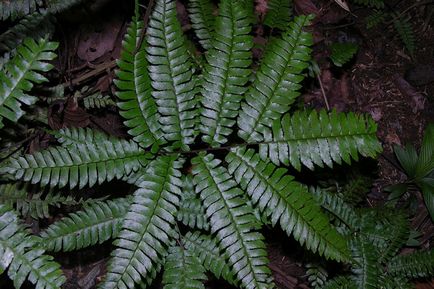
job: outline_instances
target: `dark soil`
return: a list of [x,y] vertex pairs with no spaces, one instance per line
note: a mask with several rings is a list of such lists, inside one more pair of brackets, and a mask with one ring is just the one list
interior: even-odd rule
[[[296,7],[298,12],[312,12],[318,15],[313,27],[316,43],[314,55],[321,69],[321,83],[330,106],[340,111],[352,111],[371,114],[378,124],[378,136],[385,148],[375,168],[373,185],[363,202],[365,207],[380,204],[387,198],[384,187],[404,180],[405,176],[399,169],[392,150],[394,144],[420,144],[426,124],[434,121],[434,5],[421,5],[409,10],[408,14],[415,29],[417,48],[414,55],[410,55],[398,38],[391,26],[382,25],[373,29],[367,29],[364,20],[370,9],[351,6],[352,14],[348,13],[332,1],[298,0]],[[61,44],[56,67],[60,76],[57,83],[67,83],[66,95],[73,95],[73,91],[87,85],[106,94],[114,94],[113,82],[115,65],[114,60],[119,57],[122,38],[133,10],[130,1],[109,1],[103,0],[89,6],[81,6],[64,16],[58,25],[56,37]],[[272,271],[278,288],[309,288],[303,263],[306,251],[279,230],[267,228],[265,232]],[[53,103],[50,108],[49,123],[52,128],[68,126],[95,127],[115,136],[126,137],[126,131],[114,107],[107,110],[86,110],[79,97],[78,103],[71,98]],[[68,282],[64,288],[93,288],[96,281],[103,277],[106,262],[112,247],[108,244],[69,254],[60,254],[55,257],[64,267]],[[329,53],[327,46],[341,39],[356,42],[359,46],[359,51],[353,61],[341,68],[333,67],[328,58]],[[434,228],[424,207],[419,192],[414,191],[419,200],[419,209],[412,219],[412,226],[423,234],[420,240],[423,248],[431,248],[434,234]],[[303,104],[315,108],[325,108],[324,96],[316,79],[305,82],[308,88],[302,96]],[[26,145],[30,151],[48,146],[43,136],[39,136]],[[387,1],[389,7],[402,11],[417,2],[409,1]],[[184,5],[180,2],[178,7],[186,33],[191,36],[191,28],[185,15]],[[207,288],[232,288],[219,281],[211,279]],[[110,184],[103,189],[125,192],[126,187],[121,184]],[[434,280],[416,284],[419,289],[434,288]],[[264,42],[262,28],[258,26],[256,42]],[[94,197],[103,188],[98,188],[84,194]],[[8,281],[0,281],[1,288],[14,288]],[[330,262],[330,269],[340,265]],[[153,288],[161,288],[157,281]]]

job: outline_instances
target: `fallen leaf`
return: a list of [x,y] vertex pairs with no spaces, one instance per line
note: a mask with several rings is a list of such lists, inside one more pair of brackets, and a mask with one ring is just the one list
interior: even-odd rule
[[340,7],[347,11],[351,13],[350,9],[348,5],[345,0],[334,0]]

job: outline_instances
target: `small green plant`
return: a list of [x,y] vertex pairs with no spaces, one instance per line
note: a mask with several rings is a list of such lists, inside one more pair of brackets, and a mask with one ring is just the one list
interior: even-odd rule
[[339,67],[341,67],[346,63],[352,59],[357,52],[358,50],[358,45],[350,42],[346,42],[348,43],[333,43],[330,48],[331,48],[331,53],[330,58],[334,64],[335,65]]
[[389,187],[386,189],[391,192],[389,199],[395,201],[401,197],[408,189],[412,185],[416,185],[421,191],[427,208],[431,216],[432,220],[434,220],[434,124],[429,124],[426,129],[419,155],[413,145],[408,145],[404,147],[396,145],[394,147],[394,152],[403,170],[406,174],[408,178],[406,182],[401,184],[397,184]]

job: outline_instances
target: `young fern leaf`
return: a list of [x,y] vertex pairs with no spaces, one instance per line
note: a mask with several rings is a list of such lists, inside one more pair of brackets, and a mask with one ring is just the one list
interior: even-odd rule
[[122,224],[122,229],[114,243],[117,248],[112,253],[112,258],[108,266],[108,272],[104,282],[100,284],[100,288],[108,289],[115,288],[131,288],[144,277],[152,275],[157,260],[165,257],[170,240],[175,237],[177,233],[173,228],[176,222],[175,217],[181,193],[182,182],[180,169],[182,165],[182,161],[176,161],[176,157],[158,157],[149,164],[139,188],[134,194],[132,204]]
[[199,42],[205,50],[211,49],[211,43],[212,35],[214,31],[215,22],[213,12],[214,7],[211,0],[188,0],[188,7],[189,17],[192,24],[192,27],[197,37]]
[[[87,185],[91,187],[98,182],[100,184],[105,181],[109,181],[115,178],[120,179],[124,176],[136,171],[148,162],[149,156],[135,142],[111,137],[99,132],[94,132],[87,129],[88,135],[91,135],[92,139],[79,138],[73,143],[66,147],[50,147],[45,150],[23,156],[24,157],[11,158],[2,169],[2,171],[13,175],[16,179],[20,179],[34,183],[39,183],[43,186],[47,185],[54,186],[64,187],[68,184],[71,189],[77,187],[82,188]],[[64,129],[60,134],[73,135],[74,131],[83,131],[83,129]]]
[[9,119],[10,121],[17,122],[24,112],[21,108],[21,104],[31,105],[35,103],[37,98],[24,93],[29,91],[33,88],[33,83],[40,83],[48,81],[40,72],[48,72],[53,66],[45,62],[53,59],[57,56],[51,52],[57,48],[58,44],[53,42],[48,42],[45,38],[36,42],[32,39],[28,38],[17,49],[17,54],[11,60],[6,63],[0,73],[0,81],[2,84],[0,87],[0,128],[4,127],[3,118]]
[[182,242],[186,249],[192,252],[194,252],[201,262],[205,269],[213,273],[216,278],[221,278],[225,280],[232,285],[236,284],[235,279],[236,281],[235,274],[228,264],[226,256],[221,255],[218,245],[215,240],[212,236],[202,235],[198,232],[189,232],[184,236],[182,238]]
[[34,12],[37,10],[38,5],[42,5],[42,0],[16,0],[12,1],[0,1],[0,20],[6,20],[10,18],[13,21],[19,18]]
[[260,158],[252,149],[247,150],[243,148],[234,149],[227,155],[226,160],[229,172],[252,199],[254,205],[256,205],[270,217],[273,225],[279,223],[283,230],[289,235],[293,235],[295,239],[310,250],[326,257],[339,261],[345,261],[350,259],[349,252],[345,239],[331,226],[327,217],[323,212],[306,187],[295,181],[293,177],[287,174],[287,170],[283,168],[278,168],[271,163],[264,162]]
[[251,72],[250,68],[252,55],[251,50],[253,46],[253,38],[249,35],[251,28],[246,10],[239,1],[225,0],[220,1],[220,13],[216,21],[214,37],[211,43],[211,47],[206,56],[207,62],[204,69],[202,85],[202,99],[201,122],[200,129],[203,134],[202,139],[213,146],[218,146],[227,142],[227,136],[231,134],[240,106]]
[[206,217],[205,210],[202,204],[200,198],[196,194],[194,188],[193,180],[191,175],[187,175],[183,180],[183,188],[182,192],[180,205],[179,209],[177,213],[177,220],[181,222],[185,225],[191,228],[203,229],[204,230],[209,230],[209,223]]
[[11,51],[21,44],[25,39],[29,37],[35,39],[39,39],[44,37],[53,33],[55,28],[53,24],[54,18],[44,13],[35,12],[26,16],[22,19],[15,25],[0,35],[0,50],[5,51]]
[[267,2],[267,12],[264,19],[264,24],[271,28],[275,28],[279,29],[283,31],[287,29],[292,18],[293,14],[293,0],[271,0]]
[[409,51],[411,55],[413,55],[416,48],[416,43],[415,36],[412,25],[408,19],[401,17],[400,18],[398,14],[393,14],[394,18],[393,23],[396,30],[401,40],[405,46],[405,48]]
[[352,267],[352,271],[354,275],[355,281],[358,289],[373,289],[378,288],[379,270],[377,262],[377,258],[378,252],[372,243],[361,237],[356,236],[350,243],[352,254],[354,259],[354,263]]
[[20,224],[18,218],[14,212],[4,205],[0,203],[0,274],[8,268],[8,275],[13,282],[15,288],[20,288],[26,279],[28,280],[38,288],[45,289],[58,289],[66,280],[60,269],[60,265],[53,261],[52,257],[44,254],[44,250],[39,246],[41,239],[28,233],[24,226]]
[[183,150],[189,150],[188,145],[192,144],[197,133],[195,130],[197,119],[197,101],[194,94],[195,86],[195,79],[192,73],[193,65],[188,53],[185,38],[176,14],[176,2],[173,0],[157,0],[148,25],[147,36],[148,47],[146,48],[147,52],[147,57],[150,64],[148,68],[153,89],[152,94],[156,102],[159,112],[163,116],[159,118],[166,140],[173,142],[173,148],[180,148]]
[[42,244],[47,250],[55,252],[62,251],[66,252],[80,249],[91,246],[96,244],[100,244],[110,239],[118,236],[123,220],[131,204],[131,199],[121,199],[96,202],[86,205],[83,210],[70,214],[66,217],[52,224],[45,230],[41,234],[42,239],[44,240]]
[[205,273],[205,269],[195,255],[195,252],[187,250],[178,246],[169,248],[168,253],[164,267],[163,284],[165,289],[178,289],[191,288],[206,289],[202,282],[207,279]]
[[120,110],[120,115],[125,119],[124,123],[129,129],[128,133],[133,136],[135,141],[139,143],[146,148],[152,146],[155,151],[163,142],[161,126],[158,121],[159,117],[157,106],[151,94],[151,83],[147,69],[148,65],[146,58],[146,42],[138,43],[144,26],[143,21],[139,21],[135,15],[132,20],[123,41],[123,47],[120,58],[117,63],[119,68],[116,73],[117,78],[114,82],[117,88],[117,95],[120,101],[117,104]]
[[194,167],[193,171],[196,188],[196,192],[200,195],[203,203],[206,209],[206,213],[210,221],[211,231],[216,237],[219,243],[219,246],[222,251],[227,251],[229,262],[236,272],[237,277],[244,288],[271,288],[270,278],[271,272],[267,266],[268,262],[262,234],[256,231],[260,226],[253,213],[253,208],[247,205],[244,198],[244,192],[237,188],[235,182],[224,167],[220,165],[221,161],[214,159],[212,155],[207,155],[201,154],[192,160]]
[[396,276],[405,276],[409,278],[420,278],[429,277],[434,274],[434,248],[429,251],[422,251],[416,252],[406,255],[399,255],[394,257],[387,265],[388,271],[391,275]]
[[276,120],[273,124],[273,133],[265,138],[266,143],[260,145],[260,155],[263,160],[270,159],[273,163],[278,164],[291,165],[298,170],[301,170],[301,163],[313,171],[315,164],[321,167],[325,164],[331,168],[334,162],[341,164],[342,160],[346,163],[351,164],[351,158],[358,160],[358,153],[365,157],[375,157],[382,149],[381,145],[376,137],[376,123],[369,117],[352,113],[344,114],[335,112],[327,113],[323,110],[319,113],[312,111],[311,113],[303,112],[297,112],[292,115],[286,114],[280,119]]
[[238,118],[239,136],[248,142],[259,142],[263,141],[265,136],[271,134],[271,125],[274,120],[280,119],[281,115],[289,110],[291,105],[299,94],[298,90],[302,87],[299,83],[304,79],[302,72],[309,66],[310,54],[311,50],[310,47],[313,43],[313,39],[311,33],[304,32],[303,28],[309,24],[312,16],[299,16],[290,24],[288,29],[280,39],[276,39],[271,45],[266,54],[256,75],[256,78],[246,94],[246,99],[241,105],[241,110]]

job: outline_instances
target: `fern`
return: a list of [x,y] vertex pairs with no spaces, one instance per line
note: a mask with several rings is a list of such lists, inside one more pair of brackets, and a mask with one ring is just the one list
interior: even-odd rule
[[267,2],[267,12],[264,19],[264,24],[271,28],[277,28],[281,30],[286,30],[290,22],[293,15],[293,5],[292,0],[271,0]]
[[116,105],[109,95],[104,96],[98,93],[95,93],[84,98],[83,101],[84,107],[87,109],[93,109],[97,108],[98,109]]
[[352,59],[357,52],[358,48],[358,45],[350,42],[346,43],[333,43],[331,46],[331,53],[330,57],[334,64],[339,67],[343,66],[345,64]]
[[368,29],[374,28],[384,21],[388,15],[382,10],[375,10],[365,18],[365,21]]
[[[120,179],[125,175],[138,170],[143,164],[147,163],[149,158],[135,142],[117,139],[113,137],[109,137],[101,133],[94,133],[92,140],[77,142],[74,146],[64,147],[52,147],[43,151],[17,158],[10,159],[8,164],[3,169],[3,171],[13,175],[17,179],[21,179],[44,185],[57,186],[60,188],[65,187],[68,183],[71,189],[77,186],[81,188],[87,185],[91,187],[98,182],[100,184],[105,181],[109,181],[115,178]],[[64,129],[68,134],[70,130]]]
[[349,259],[349,254],[345,239],[338,235],[335,230],[331,227],[325,215],[321,212],[320,208],[309,193],[306,187],[294,181],[292,176],[287,175],[286,169],[276,167],[272,164],[261,161],[259,155],[255,154],[253,150],[237,149],[228,154],[227,159],[229,173],[233,175],[237,181],[259,208],[271,217],[272,223],[274,225],[279,222],[281,227],[289,234],[293,235],[295,239],[312,251],[333,259],[340,261]]
[[222,166],[218,166],[221,162],[213,158],[213,155],[204,155],[202,154],[192,160],[195,167],[193,171],[196,188],[196,192],[200,195],[206,209],[206,214],[210,218],[211,232],[216,235],[221,250],[228,251],[229,258],[229,262],[233,267],[237,268],[237,276],[240,280],[243,286],[247,288],[270,288],[269,280],[270,276],[270,270],[266,267],[267,261],[265,249],[265,245],[261,234],[254,231],[259,228],[259,224],[253,214],[253,209],[245,204],[242,199],[243,193],[240,189],[236,188],[236,183]]
[[328,275],[328,273],[324,267],[318,264],[312,264],[310,263],[306,265],[306,271],[307,279],[309,283],[312,288],[322,288],[326,282]]
[[9,19],[14,20],[36,11],[38,6],[42,4],[42,0],[17,0],[13,1],[0,1],[0,20],[5,20]]
[[147,36],[148,45],[147,49],[148,55],[150,77],[153,89],[152,94],[156,101],[158,110],[162,116],[160,119],[162,126],[165,138],[169,141],[173,142],[173,147],[188,150],[188,145],[192,144],[196,135],[195,127],[196,125],[197,111],[196,107],[197,103],[193,93],[195,86],[195,79],[192,74],[192,64],[191,60],[188,56],[186,43],[179,23],[176,17],[176,2],[172,0],[157,0],[150,19]]
[[176,157],[161,157],[150,163],[145,173],[146,179],[139,185],[139,189],[135,192],[131,207],[125,217],[119,237],[114,243],[117,247],[112,254],[112,259],[108,266],[108,272],[104,282],[100,284],[100,288],[131,288],[143,277],[154,271],[154,265],[158,260],[160,256],[166,256],[170,238],[175,237],[176,233],[173,227],[175,220],[174,216],[177,210],[182,183],[180,178],[181,174],[178,170],[183,163],[176,161]]
[[62,274],[60,269],[60,265],[54,262],[52,257],[44,254],[44,250],[39,246],[40,240],[38,237],[30,235],[19,222],[16,214],[3,204],[0,204],[0,274],[8,269],[8,275],[14,282],[15,288],[20,288],[26,279],[37,286],[36,288],[58,289],[64,283],[66,279]]
[[327,114],[324,110],[319,113],[312,111],[311,113],[301,112],[297,112],[291,116],[287,114],[273,123],[273,134],[265,138],[266,143],[260,145],[260,155],[264,160],[269,159],[277,165],[281,163],[286,165],[290,164],[298,170],[301,170],[301,163],[312,170],[315,164],[323,168],[323,163],[332,168],[333,162],[341,164],[342,160],[346,163],[351,164],[351,158],[358,160],[358,153],[366,157],[372,157],[379,153],[382,149],[375,136],[376,124],[371,118],[367,118],[361,115],[356,115],[352,113],[344,114],[334,112]]
[[282,38],[272,42],[272,46],[266,54],[256,75],[255,80],[246,94],[245,102],[242,103],[238,119],[238,124],[239,128],[238,135],[245,140],[249,142],[254,141],[260,142],[271,133],[271,125],[274,120],[280,119],[281,115],[289,110],[290,106],[299,94],[298,90],[302,87],[299,83],[304,79],[302,72],[309,66],[310,55],[311,49],[309,48],[313,43],[312,35],[301,30],[309,24],[312,17],[302,16],[296,18],[290,25],[288,30],[283,34]]
[[85,204],[87,201],[80,200],[76,201],[72,196],[62,196],[61,194],[57,194],[50,191],[46,194],[42,192],[30,194],[27,191],[27,186],[23,186],[21,187],[15,184],[5,184],[0,186],[0,202],[10,207],[14,207],[21,216],[30,216],[35,219],[42,218],[47,218],[51,216],[49,212],[50,207],[58,207],[68,205],[74,205]]
[[47,16],[46,14],[42,13],[35,12],[26,16],[22,19],[14,26],[1,34],[0,37],[0,50],[6,51],[10,51],[14,49],[23,42],[26,38],[30,37],[34,39],[44,38],[46,35],[50,35],[54,32],[53,17]]
[[220,14],[216,21],[216,29],[210,49],[206,57],[207,61],[203,75],[202,90],[202,100],[201,122],[200,129],[203,134],[203,140],[213,146],[217,146],[227,142],[227,136],[231,134],[235,119],[237,117],[242,97],[246,90],[245,86],[249,79],[251,71],[249,67],[251,64],[251,50],[253,46],[253,41],[252,37],[248,35],[250,31],[248,15],[245,9],[243,9],[240,2],[228,0],[222,0],[220,7]]
[[379,279],[379,269],[376,260],[376,255],[379,253],[376,249],[373,244],[360,237],[355,237],[351,243],[351,248],[355,262],[352,268],[352,272],[354,273],[357,285],[357,288],[364,289],[377,288],[377,283]]
[[120,114],[125,118],[124,124],[131,129],[127,132],[133,136],[135,141],[139,143],[146,148],[153,145],[155,151],[161,143],[162,145],[162,135],[161,126],[158,122],[159,117],[155,101],[151,95],[151,82],[147,71],[146,50],[146,45],[138,42],[143,29],[143,21],[138,21],[137,16],[135,16],[132,21],[123,42],[123,49],[118,64],[119,68],[115,82],[117,89],[118,87],[117,95],[120,100],[117,104],[120,110]]
[[425,251],[415,252],[411,254],[406,255],[402,255],[394,257],[387,265],[387,267],[391,275],[396,276],[405,276],[411,278],[415,278],[428,277],[434,275],[434,249],[429,251]]
[[203,207],[201,201],[195,193],[193,181],[191,175],[189,175],[184,178],[183,183],[183,188],[179,210],[177,214],[177,220],[181,222],[185,225],[191,228],[195,228],[200,229],[209,230],[209,223],[206,217],[204,208]]
[[130,200],[126,199],[118,199],[114,200],[95,202],[85,206],[83,210],[72,214],[52,224],[40,234],[44,241],[43,245],[47,250],[55,252],[60,251],[70,251],[80,249],[106,241],[117,236],[120,230],[121,225],[130,205]]
[[0,80],[3,84],[0,88],[0,128],[4,127],[3,120],[5,118],[16,123],[25,112],[21,108],[21,104],[31,105],[37,101],[36,97],[24,94],[33,88],[33,83],[41,83],[49,81],[38,72],[48,72],[53,66],[45,62],[55,58],[55,54],[51,52],[57,48],[57,43],[49,42],[44,38],[37,42],[31,39],[26,39],[23,44],[17,48],[17,54],[9,61],[4,65],[4,69],[0,70]]
[[399,15],[395,15],[395,17],[393,20],[393,24],[401,40],[404,44],[409,53],[413,55],[416,48],[416,46],[415,41],[416,43],[415,37],[412,26],[408,19],[403,18],[398,16]]
[[384,8],[384,0],[351,0],[354,2],[358,4],[368,6],[366,7],[378,8],[376,9]]
[[169,252],[165,264],[165,271],[163,277],[163,284],[165,289],[186,288],[205,288],[202,281],[206,280],[205,270],[194,253],[177,246],[169,248]]
[[351,278],[342,276],[339,276],[335,278],[328,281],[322,288],[323,289],[360,289],[356,284]]
[[189,16],[191,22],[195,33],[199,40],[199,42],[205,50],[211,49],[211,41],[215,26],[215,22],[213,14],[213,3],[209,0],[189,0],[188,4],[188,8]]
[[218,245],[211,236],[202,235],[198,232],[188,232],[182,239],[183,245],[190,251],[195,252],[196,255],[205,269],[211,272],[218,278],[222,278],[230,283],[235,285],[235,277],[233,272],[228,264],[226,260],[226,256],[221,255]]

